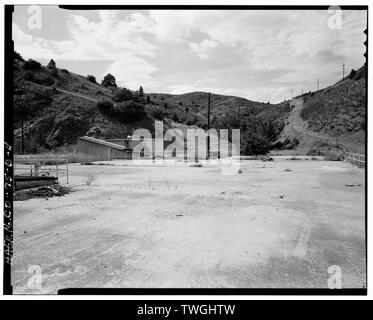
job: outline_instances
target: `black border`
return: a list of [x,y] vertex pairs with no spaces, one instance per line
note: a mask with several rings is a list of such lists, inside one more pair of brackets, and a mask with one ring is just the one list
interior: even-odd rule
[[[13,6],[6,5],[4,11],[5,31],[4,40],[5,38],[4,53],[5,58],[4,65],[4,104],[5,102],[4,111],[4,188],[3,192],[4,196],[4,237],[3,241],[4,241],[3,287],[3,294],[12,294],[11,277],[11,260],[13,253],[13,169],[13,120],[13,52],[14,45],[12,39],[12,20]],[[10,209],[7,205],[7,202],[11,204]]]
[[[278,288],[274,289],[258,288],[253,289],[247,288],[218,289],[206,288],[197,289],[179,288],[68,288],[57,291],[61,295],[314,295],[330,295],[334,296],[347,295],[367,295],[367,288],[355,289],[341,289],[337,290],[304,288],[294,289]],[[13,167],[9,165],[9,159],[13,164],[13,122],[8,120],[13,119],[13,58],[14,44],[12,40],[12,14],[14,10],[14,5],[4,5],[5,24],[4,69],[4,85],[5,91],[4,100],[5,104],[4,111],[4,138],[5,142],[4,157],[5,181],[12,182],[13,172]],[[59,8],[69,10],[131,10],[135,9],[169,10],[173,9],[186,10],[307,10],[327,10],[330,6],[325,5],[208,5],[59,5]],[[13,209],[5,207],[7,200],[13,205],[13,194],[4,184],[4,255],[3,292],[6,296],[12,294],[11,277],[11,264],[5,262],[10,260],[5,250],[10,248],[10,256],[12,255],[13,227]],[[367,218],[368,188],[367,182],[368,174],[367,162],[368,152],[368,126],[367,124],[365,143],[366,160],[365,165],[365,230],[366,252],[366,281],[368,277],[367,258],[368,248]],[[367,10],[367,31],[368,29],[368,5],[347,5],[339,7],[343,10]],[[368,55],[366,61],[367,71],[366,82],[366,122],[368,125]],[[365,52],[368,54],[368,46]]]

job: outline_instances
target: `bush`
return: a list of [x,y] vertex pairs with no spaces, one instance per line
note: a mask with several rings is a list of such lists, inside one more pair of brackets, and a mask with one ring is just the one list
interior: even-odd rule
[[13,58],[14,56],[14,60],[18,60],[23,62],[25,60],[23,58],[18,52],[14,51]]
[[61,72],[66,74],[70,74],[70,72],[66,69],[61,69]]
[[41,64],[38,62],[34,60],[30,59],[28,60],[23,63],[23,67],[25,70],[29,70],[36,71],[41,69]]
[[267,153],[271,148],[271,146],[268,140],[264,137],[258,134],[252,133],[250,134],[244,134],[241,138],[241,154],[244,155],[262,155]]
[[42,72],[35,78],[34,82],[40,84],[50,86],[54,84],[55,82],[51,74],[48,70],[43,70],[43,72]]
[[325,155],[324,152],[320,151],[322,150],[316,149],[312,149],[308,151],[306,155],[309,156],[323,156]]
[[143,88],[141,85],[138,91],[139,94],[143,99],[145,95],[144,92]]
[[101,86],[108,87],[117,87],[116,82],[116,80],[114,76],[109,73],[104,77],[104,78],[101,83],[103,85]]
[[162,120],[164,118],[165,114],[161,109],[157,108],[156,109],[152,109],[150,112],[152,117],[158,120]]
[[102,114],[107,115],[112,115],[113,113],[114,107],[112,102],[108,100],[103,100],[105,99],[98,101],[96,106]]
[[92,82],[93,83],[97,83],[96,80],[96,78],[92,75],[87,75],[86,77],[88,81]]
[[135,102],[133,101],[126,101],[120,103],[116,105],[115,110],[115,114],[118,119],[123,122],[128,122],[141,120],[145,115],[145,113],[143,105]]
[[128,89],[127,88],[123,88],[116,92],[112,98],[113,101],[116,102],[122,102],[130,100],[132,100],[133,96],[132,92]]
[[34,81],[35,80],[35,76],[34,73],[33,73],[29,71],[27,71],[24,75],[24,77],[23,75],[24,80],[30,81]]
[[132,100],[139,103],[145,103],[145,99],[143,94],[142,96],[141,93],[137,91],[137,92],[132,93]]
[[174,122],[178,122],[179,120],[179,118],[177,114],[175,113],[173,113],[171,117],[171,118]]
[[343,154],[341,153],[336,153],[329,150],[328,149],[325,153],[325,160],[330,161],[340,161],[344,160]]
[[52,69],[56,69],[56,64],[54,60],[52,59],[51,59],[47,66],[47,68]]

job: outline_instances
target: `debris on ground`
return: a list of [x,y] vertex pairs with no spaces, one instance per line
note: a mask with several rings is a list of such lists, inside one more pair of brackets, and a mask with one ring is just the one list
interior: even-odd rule
[[195,164],[191,164],[190,167],[202,167],[202,164],[200,163],[193,163]]
[[16,191],[14,194],[14,201],[23,201],[35,198],[44,198],[48,199],[48,198],[56,196],[58,197],[72,192],[72,188],[62,186],[58,184],[54,184],[53,186],[44,186],[36,188],[27,189]]
[[273,161],[273,158],[268,156],[261,156],[260,159],[261,160],[264,162],[271,161]]

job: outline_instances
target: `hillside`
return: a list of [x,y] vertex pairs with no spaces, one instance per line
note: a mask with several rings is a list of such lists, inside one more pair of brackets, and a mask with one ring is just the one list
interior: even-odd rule
[[[164,129],[198,127],[207,128],[207,110],[208,92],[194,92],[176,95],[157,93],[146,93],[120,88],[115,85],[104,85],[97,83],[94,77],[75,74],[64,69],[57,68],[52,60],[47,67],[33,60],[25,61],[19,54],[15,53],[14,60],[14,116],[13,120],[16,152],[21,152],[21,129],[23,121],[25,153],[36,153],[62,150],[68,148],[73,149],[79,136],[87,135],[102,139],[128,137],[136,128],[146,128],[154,133],[154,120],[164,120]],[[222,95],[211,93],[211,124],[212,128],[241,128],[241,148],[244,154],[264,153],[271,149],[277,149],[289,154],[291,150],[300,153],[311,153],[323,146],[337,146],[349,150],[363,153],[366,125],[365,121],[366,111],[365,99],[366,81],[366,71],[363,67],[357,71],[352,71],[348,77],[327,88],[299,96],[290,101],[274,104],[257,102],[238,97]]]
[[333,85],[315,92],[311,92],[294,98],[292,102],[292,110],[281,135],[282,140],[296,138],[300,141],[298,149],[308,152],[316,151],[321,148],[330,146],[363,154],[365,153],[366,117],[366,67],[364,66],[356,71],[352,70],[349,76]]
[[301,113],[302,120],[308,121],[308,127],[312,130],[334,136],[345,134],[357,133],[366,129],[365,117],[366,113],[366,69],[365,66],[356,71],[352,71],[350,75],[341,81],[312,95],[310,94],[304,96],[304,107]]
[[[179,95],[145,93],[143,98],[132,102],[145,112],[137,119],[119,117],[117,113],[104,112],[97,107],[98,101],[106,100],[113,104],[114,109],[119,109],[121,102],[113,102],[120,91],[130,90],[113,87],[105,87],[89,77],[85,77],[59,68],[54,65],[43,66],[33,60],[25,61],[19,54],[15,53],[14,62],[14,127],[16,152],[21,152],[21,129],[23,120],[25,152],[32,153],[56,150],[76,144],[77,137],[87,135],[99,138],[122,138],[132,134],[136,128],[145,128],[154,131],[154,120],[163,120],[165,130],[174,127],[207,127],[207,93],[195,92]],[[222,127],[222,119],[241,119],[255,115],[264,119],[272,121],[282,127],[290,107],[285,104],[276,105],[260,103],[247,100],[243,98],[211,94],[211,124],[217,128]],[[129,93],[134,96],[139,92]]]

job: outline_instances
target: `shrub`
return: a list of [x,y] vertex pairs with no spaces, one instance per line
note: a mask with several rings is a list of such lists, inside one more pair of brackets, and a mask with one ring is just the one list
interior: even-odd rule
[[104,78],[101,83],[104,87],[117,87],[116,82],[116,80],[114,76],[109,73],[104,77]]
[[178,122],[179,120],[178,115],[175,113],[173,113],[171,117],[171,118],[174,122]]
[[130,100],[132,100],[133,96],[132,92],[128,89],[127,88],[123,88],[116,92],[112,98],[113,101],[116,102],[122,102]]
[[140,92],[136,91],[137,92],[133,92],[132,95],[132,100],[139,103],[144,103],[145,101],[143,94],[142,96]]
[[35,76],[34,73],[33,73],[29,71],[27,71],[24,75],[24,77],[23,75],[24,80],[33,81],[35,80]]
[[151,112],[150,111],[152,117],[158,120],[160,120],[164,118],[165,114],[161,109],[157,108],[156,109],[152,109]]
[[26,70],[30,70],[34,71],[42,69],[41,68],[41,64],[38,62],[34,60],[30,59],[26,61],[23,64],[23,68]]
[[112,102],[108,100],[102,99],[97,102],[97,105],[96,105],[100,112],[105,115],[111,115],[113,113],[114,107]]
[[51,59],[47,66],[47,68],[52,69],[56,69],[56,64],[54,60],[52,59]]
[[336,153],[329,150],[328,149],[325,153],[325,160],[330,161],[342,161],[344,158],[342,153]]
[[92,82],[93,83],[97,83],[96,80],[96,78],[92,75],[87,75],[86,77],[88,81]]
[[116,105],[115,110],[115,114],[120,121],[125,122],[137,121],[142,119],[144,117],[145,113],[143,105],[135,102],[133,101],[126,101],[120,103]]
[[141,85],[138,91],[139,95],[144,98],[144,91],[142,86]]
[[23,62],[25,60],[23,58],[18,52],[14,51],[13,58],[14,56],[14,60],[18,60]]
[[70,72],[66,69],[61,69],[61,72],[66,74],[70,74]]
[[322,150],[316,149],[312,149],[308,151],[306,155],[309,156],[324,156],[324,152],[320,151]]
[[40,84],[49,86],[53,85],[55,81],[51,75],[51,73],[47,70],[43,70],[43,72],[42,72],[35,78],[34,82]]

